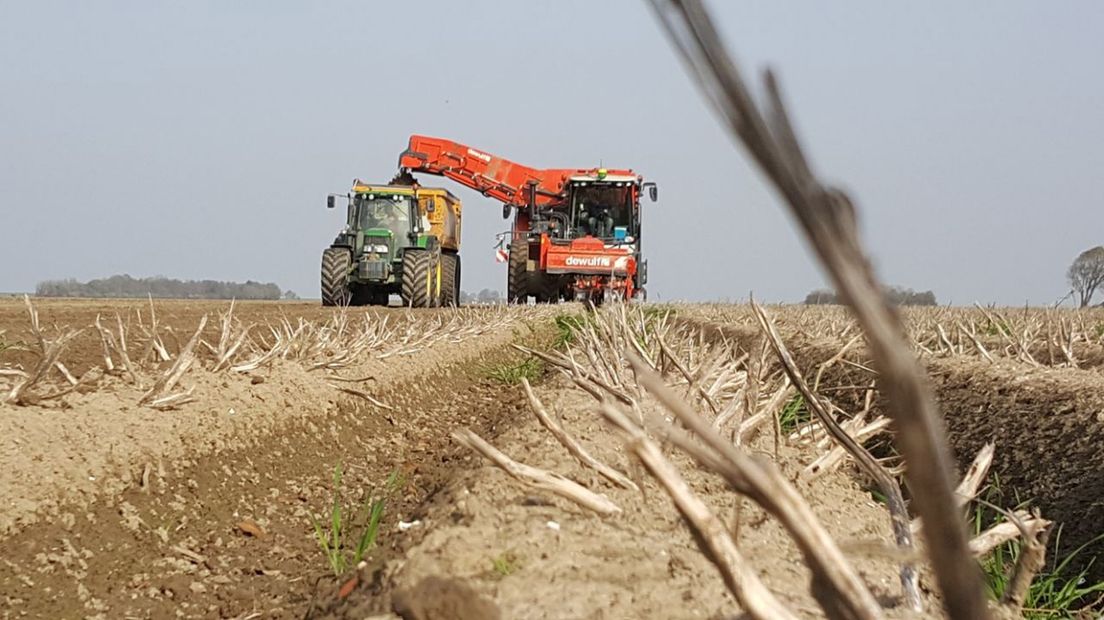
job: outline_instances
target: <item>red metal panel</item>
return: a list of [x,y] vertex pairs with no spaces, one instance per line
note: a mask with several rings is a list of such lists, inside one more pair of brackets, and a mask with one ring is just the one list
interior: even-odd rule
[[557,274],[587,274],[626,277],[636,275],[636,260],[627,250],[619,248],[606,248],[601,241],[592,237],[576,240],[569,245],[549,245],[543,262],[546,272]]

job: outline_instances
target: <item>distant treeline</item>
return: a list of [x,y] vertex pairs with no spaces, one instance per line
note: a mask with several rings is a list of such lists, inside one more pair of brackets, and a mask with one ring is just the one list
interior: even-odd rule
[[146,278],[135,278],[128,275],[116,275],[111,277],[81,282],[74,279],[43,281],[36,286],[36,295],[42,297],[134,298],[143,298],[149,296],[157,298],[272,300],[297,298],[292,291],[282,292],[278,284],[249,281],[242,283],[207,280],[198,281],[173,279],[159,276]]
[[[885,295],[892,304],[900,306],[934,306],[938,305],[933,291],[917,291],[907,288],[893,286],[885,289]],[[834,305],[840,302],[835,292],[827,289],[819,289],[811,292],[806,296],[804,303],[809,305],[826,304]]]

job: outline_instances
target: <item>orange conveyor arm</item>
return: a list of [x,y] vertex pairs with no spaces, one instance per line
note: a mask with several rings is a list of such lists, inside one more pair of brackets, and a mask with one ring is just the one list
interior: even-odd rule
[[570,175],[586,171],[567,169],[535,169],[460,143],[445,139],[418,135],[412,135],[408,147],[399,157],[399,168],[404,172],[424,173],[443,176],[506,204],[518,207],[527,206],[533,197],[537,206],[562,203],[565,197],[564,188]]

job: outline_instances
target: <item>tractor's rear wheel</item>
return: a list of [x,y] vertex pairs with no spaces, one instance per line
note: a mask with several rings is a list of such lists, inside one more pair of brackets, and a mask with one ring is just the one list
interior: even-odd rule
[[404,306],[421,308],[438,306],[441,298],[441,264],[439,260],[435,260],[435,254],[421,249],[409,249],[404,252],[403,259],[402,286],[401,298]]
[[454,307],[459,305],[460,281],[460,259],[458,255],[451,253],[441,254],[441,305],[445,307]]
[[461,259],[457,253],[456,258],[455,289],[456,299],[455,307],[459,307],[462,303],[461,274]]
[[349,288],[348,277],[352,263],[351,253],[348,249],[331,247],[323,251],[321,269],[321,296],[323,306],[343,306],[349,304],[351,297]]
[[528,252],[528,242],[523,239],[512,241],[510,245],[508,271],[507,302],[513,304],[526,304],[528,300],[528,283],[529,277],[527,272]]

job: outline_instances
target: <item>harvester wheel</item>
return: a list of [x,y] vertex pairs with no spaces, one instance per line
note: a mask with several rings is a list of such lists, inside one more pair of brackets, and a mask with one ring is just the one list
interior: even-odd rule
[[341,306],[350,304],[350,294],[348,282],[348,275],[350,271],[352,262],[351,254],[348,249],[331,247],[324,250],[322,257],[321,272],[321,296],[323,306]]
[[445,307],[454,307],[459,305],[460,279],[460,260],[459,255],[448,253],[441,255],[441,305]]
[[525,239],[512,241],[510,246],[508,272],[507,301],[512,304],[525,304],[528,300],[528,275],[527,271],[528,251],[528,244]]
[[437,306],[441,297],[440,281],[441,277],[441,264],[439,260],[434,260],[434,254],[423,249],[407,249],[403,255],[402,290],[401,294],[403,306],[421,308]]

